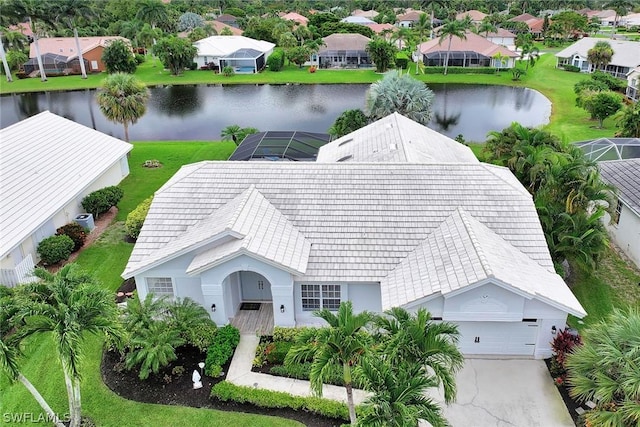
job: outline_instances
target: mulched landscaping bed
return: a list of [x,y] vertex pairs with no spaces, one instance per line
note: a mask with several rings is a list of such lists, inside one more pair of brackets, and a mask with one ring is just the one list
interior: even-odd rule
[[[175,405],[268,415],[292,419],[311,427],[334,427],[347,423],[347,421],[335,419],[289,409],[267,409],[248,404],[240,404],[233,402],[223,402],[210,397],[211,389],[215,384],[225,379],[226,375],[215,379],[207,376],[202,377],[202,389],[194,390],[191,378],[194,369],[198,369],[198,363],[205,360],[206,356],[196,348],[186,346],[178,348],[176,352],[178,359],[165,368],[157,375],[152,374],[147,380],[140,380],[136,369],[129,371],[125,370],[118,353],[105,351],[102,358],[101,371],[104,383],[118,395],[131,400],[147,403]],[[180,376],[172,374],[172,369],[177,366],[185,367],[184,373]],[[228,370],[230,361],[222,367],[225,374]]]
[[[584,425],[580,421],[580,415],[576,411],[577,408],[582,407],[585,409],[582,405],[575,401],[569,394],[568,388],[564,385],[557,385],[558,390],[564,402],[566,407],[576,426]],[[548,370],[550,370],[551,364],[551,358],[544,359],[544,360]]]

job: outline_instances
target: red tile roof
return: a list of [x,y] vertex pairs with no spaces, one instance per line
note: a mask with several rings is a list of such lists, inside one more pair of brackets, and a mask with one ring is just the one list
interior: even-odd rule
[[[457,37],[452,38],[451,51],[469,51],[476,52],[488,57],[491,57],[497,53],[510,57],[518,57],[518,54],[502,46],[496,44],[474,33],[468,32],[465,39],[461,39]],[[448,38],[444,40],[441,44],[439,38],[434,39],[423,43],[418,46],[420,53],[424,54],[441,51],[446,51],[449,43]]]
[[[65,56],[69,58],[76,56],[78,54],[74,37],[55,37],[53,38],[42,38],[38,39],[39,45],[40,54],[51,53]],[[129,40],[123,37],[117,36],[98,36],[94,37],[79,37],[79,42],[83,53],[87,52],[98,46],[104,46],[114,40],[122,40],[129,44],[131,44]],[[33,58],[36,56],[35,49],[35,44],[31,42],[29,58]]]

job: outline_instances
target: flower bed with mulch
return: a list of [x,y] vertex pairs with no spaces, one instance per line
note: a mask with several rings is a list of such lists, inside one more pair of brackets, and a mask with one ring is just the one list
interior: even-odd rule
[[[102,377],[105,384],[118,395],[131,400],[148,403],[184,406],[267,415],[292,419],[311,427],[335,427],[345,424],[344,420],[334,419],[304,412],[285,408],[275,409],[267,409],[248,404],[240,404],[233,402],[224,402],[210,397],[211,387],[225,379],[232,359],[223,366],[224,375],[214,378],[204,375],[202,379],[203,388],[193,390],[192,374],[194,370],[198,370],[198,363],[206,360],[206,354],[193,347],[185,346],[177,349],[176,354],[179,358],[164,368],[157,374],[152,374],[147,380],[141,380],[136,369],[126,370],[118,352],[104,351],[101,367]],[[175,367],[181,367],[185,370],[180,374],[175,373],[183,370]]]
[[583,425],[580,419],[580,416],[576,410],[582,406],[571,397],[569,393],[569,388],[564,381],[560,382],[551,374],[551,362],[552,358],[544,359],[544,360],[550,375],[554,381],[569,413],[574,422],[578,426]]

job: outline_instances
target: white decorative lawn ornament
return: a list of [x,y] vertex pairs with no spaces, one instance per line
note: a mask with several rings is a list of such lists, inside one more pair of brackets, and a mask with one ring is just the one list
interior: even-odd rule
[[193,387],[195,389],[199,389],[203,387],[201,380],[201,376],[199,372],[196,370],[194,370],[192,375]]

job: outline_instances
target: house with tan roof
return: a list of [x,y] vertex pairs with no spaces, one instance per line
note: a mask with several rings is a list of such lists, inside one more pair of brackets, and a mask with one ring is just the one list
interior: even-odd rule
[[217,325],[237,324],[252,314],[242,310],[244,303],[259,307],[260,329],[269,330],[274,326],[320,325],[313,312],[321,308],[336,312],[342,301],[351,301],[355,312],[366,310],[378,313],[397,306],[410,311],[427,308],[434,321],[455,322],[461,334],[459,348],[466,355],[492,354],[504,357],[549,358],[554,333],[565,326],[568,313],[583,318],[585,311],[563,280],[555,271],[531,195],[506,168],[479,162],[468,147],[395,113],[321,147],[317,162],[202,162],[184,166],[156,192],[148,214],[122,276],[135,279],[138,297],[190,298],[205,307]]
[[283,14],[281,17],[282,19],[291,21],[295,22],[300,25],[307,26],[309,21],[310,20],[306,17],[302,15],[295,12],[288,12],[290,13]]
[[239,28],[238,19],[238,18],[230,14],[220,14],[215,20],[236,28]]
[[420,15],[426,12],[411,9],[407,11],[407,12],[403,14],[398,16],[397,19],[396,24],[398,27],[411,28],[419,21]]
[[486,18],[487,14],[484,13],[478,10],[470,10],[468,11],[462,12],[456,15],[456,20],[463,20],[468,17],[469,17],[471,21],[474,25],[478,25],[480,23]]
[[509,19],[508,21],[515,22],[525,22],[529,20],[536,19],[538,18],[528,13],[524,13]]
[[[515,66],[515,60],[520,56],[506,47],[494,43],[481,36],[471,32],[466,32],[466,39],[462,39],[457,37],[452,37],[448,66],[512,68]],[[441,41],[438,37],[423,43],[418,46],[418,51],[422,57],[425,66],[444,66],[446,61],[449,44],[449,39]],[[500,62],[494,57],[499,54],[505,58]]]
[[372,20],[380,14],[377,11],[373,10],[369,10],[365,11],[360,9],[356,9],[350,14],[353,16],[358,16],[367,18]]
[[[610,62],[606,67],[605,71],[614,76],[622,79],[626,79],[628,74],[635,68],[640,66],[640,42],[628,41],[613,39],[607,39],[614,52]],[[588,53],[600,39],[591,37],[586,37],[581,39],[557,53],[555,55],[557,59],[557,66],[570,65],[577,67],[583,72],[592,73],[596,67],[588,61]]]
[[372,67],[373,64],[366,49],[367,44],[372,40],[367,37],[356,33],[336,33],[323,38],[324,45],[319,50],[317,54],[313,56],[310,65],[316,65],[322,68],[351,68],[355,69]]
[[511,50],[515,51],[515,43],[516,35],[508,30],[502,28],[498,28],[496,32],[482,33],[478,34],[484,37],[488,40],[495,44],[500,45],[506,47]]
[[[120,40],[130,45],[130,41],[124,37],[118,36],[97,36],[93,37],[79,37],[79,41],[85,66],[87,72],[101,72],[106,70],[106,67],[102,60],[102,55],[106,46],[110,43],[116,40]],[[50,38],[39,38],[38,42],[41,55],[50,54],[66,58],[66,68],[70,69],[75,73],[80,73],[79,59],[75,37],[52,37]],[[31,43],[29,57],[36,58],[35,43]]]

